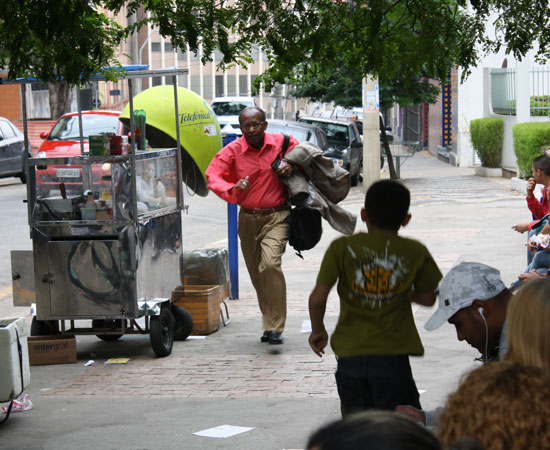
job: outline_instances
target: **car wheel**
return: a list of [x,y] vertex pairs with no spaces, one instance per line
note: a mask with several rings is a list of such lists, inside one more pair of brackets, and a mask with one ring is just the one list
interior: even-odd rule
[[19,177],[22,183],[25,184],[27,183],[27,179],[26,172],[24,171],[20,173]]

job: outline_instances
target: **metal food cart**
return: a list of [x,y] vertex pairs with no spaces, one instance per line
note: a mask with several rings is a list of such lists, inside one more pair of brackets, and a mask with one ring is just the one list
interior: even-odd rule
[[[192,318],[185,309],[171,304],[171,292],[182,283],[182,218],[183,200],[181,150],[178,128],[177,148],[136,151],[132,99],[130,95],[130,121],[131,141],[129,154],[92,156],[84,152],[81,121],[80,128],[81,157],[28,158],[28,214],[33,253],[36,314],[31,325],[31,335],[61,333],[72,334],[93,334],[106,341],[113,341],[125,334],[149,334],[154,353],[158,356],[170,355],[174,339],[185,339],[192,330]],[[186,72],[178,69],[128,71],[119,77],[128,81],[129,92],[132,92],[132,80],[146,76],[172,76],[175,100],[175,124],[178,124],[177,75]],[[53,169],[60,188],[42,198],[35,173],[46,168]],[[25,133],[26,135],[26,115],[24,111]],[[71,187],[70,196],[65,185]],[[86,318],[86,326],[80,326]]]

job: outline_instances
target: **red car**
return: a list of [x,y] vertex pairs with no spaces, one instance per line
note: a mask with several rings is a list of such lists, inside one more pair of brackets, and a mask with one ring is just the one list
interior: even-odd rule
[[[64,114],[60,117],[50,132],[44,132],[39,135],[45,140],[41,145],[36,156],[38,158],[68,157],[81,155],[78,112]],[[41,197],[46,197],[53,194],[59,195],[60,185],[64,184],[66,192],[82,193],[82,171],[80,166],[63,166],[49,165],[44,169],[36,171],[37,194]],[[83,137],[85,153],[88,151],[89,144],[88,140],[90,135],[100,135],[110,133],[122,135],[123,131],[123,124],[119,120],[120,111],[82,111],[82,118]],[[93,185],[109,185],[109,181],[101,177],[110,176],[110,167],[94,166],[92,171]],[[101,190],[98,186],[94,194]]]

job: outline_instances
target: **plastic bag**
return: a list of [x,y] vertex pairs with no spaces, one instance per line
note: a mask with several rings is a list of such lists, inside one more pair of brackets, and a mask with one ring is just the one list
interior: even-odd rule
[[[32,398],[27,394],[26,394],[16,399],[13,400],[13,404],[11,412],[20,412],[29,410],[33,408]],[[3,406],[2,409],[2,414],[6,414],[8,412],[9,406]]]

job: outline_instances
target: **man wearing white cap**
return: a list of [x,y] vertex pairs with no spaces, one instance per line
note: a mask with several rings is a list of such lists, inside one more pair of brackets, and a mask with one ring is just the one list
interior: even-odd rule
[[473,347],[480,351],[485,362],[503,357],[507,350],[505,321],[507,305],[512,295],[502,281],[498,270],[484,264],[471,262],[462,262],[450,270],[441,281],[439,288],[439,307],[425,325],[425,329],[429,331],[437,329],[446,321],[455,326],[458,340],[465,340]]
[[[439,286],[439,307],[425,325],[425,329],[429,331],[437,329],[447,321],[455,326],[458,340],[467,342],[482,353],[480,360],[485,362],[502,359],[507,352],[506,331],[506,316],[507,306],[512,295],[502,281],[498,270],[484,264],[472,262],[461,262],[450,270],[442,280]],[[421,411],[408,405],[396,407],[396,411],[407,414],[429,426],[436,425],[439,413],[430,411]]]

